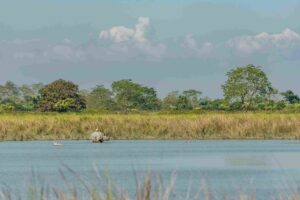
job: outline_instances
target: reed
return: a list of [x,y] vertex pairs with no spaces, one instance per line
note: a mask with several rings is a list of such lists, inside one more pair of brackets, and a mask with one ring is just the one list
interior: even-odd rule
[[300,139],[300,113],[252,113],[214,113],[192,114],[161,114],[155,113],[133,114],[112,114],[90,113],[68,113],[64,114],[46,113],[22,113],[0,114],[0,140],[58,140],[70,139],[74,140],[85,139],[89,139],[90,133],[97,128],[113,139]]
[[300,200],[300,195],[299,190],[288,188],[284,194],[275,191],[273,194],[265,194],[264,197],[260,197],[251,190],[250,191],[238,189],[229,193],[212,190],[207,183],[205,178],[201,179],[199,185],[191,189],[191,185],[187,185],[181,188],[181,192],[176,191],[176,177],[175,173],[172,174],[170,180],[165,183],[163,182],[163,178],[159,175],[149,172],[140,176],[135,176],[136,180],[135,191],[128,191],[126,187],[124,189],[118,185],[111,179],[109,175],[100,173],[96,170],[94,176],[93,174],[94,179],[83,178],[82,176],[68,167],[67,170],[59,170],[61,176],[59,180],[56,180],[61,184],[48,184],[45,180],[33,173],[32,181],[25,185],[28,186],[27,190],[22,191],[22,189],[16,190],[6,185],[4,186],[0,186],[0,199],[3,200],[199,200],[214,200],[218,199],[231,200],[254,200],[258,199],[291,200]]

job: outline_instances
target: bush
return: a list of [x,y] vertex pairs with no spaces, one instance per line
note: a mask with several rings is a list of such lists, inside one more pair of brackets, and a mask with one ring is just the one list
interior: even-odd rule
[[275,105],[275,106],[277,110],[281,110],[285,108],[286,106],[286,105],[285,101],[281,100],[279,101],[277,101]]
[[6,104],[1,104],[0,107],[0,112],[13,112],[17,109],[16,108],[13,104],[9,103],[4,103]]
[[290,104],[286,105],[285,110],[289,112],[300,112],[300,103],[296,103],[298,104]]
[[71,110],[76,109],[75,100],[70,98],[66,98],[68,99],[57,101],[59,102],[55,103],[54,108],[56,111],[61,112],[66,112]]

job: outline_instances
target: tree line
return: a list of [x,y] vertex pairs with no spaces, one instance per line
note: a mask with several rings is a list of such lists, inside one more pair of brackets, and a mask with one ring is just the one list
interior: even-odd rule
[[163,98],[158,98],[156,90],[151,87],[145,86],[135,82],[130,79],[126,79],[113,82],[110,88],[106,88],[102,85],[98,85],[91,89],[87,90],[79,90],[79,86],[72,82],[60,79],[46,85],[39,83],[31,85],[25,85],[19,86],[10,81],[0,86],[0,112],[27,111],[52,112],[61,112],[89,110],[102,111],[149,111],[172,110],[176,111],[197,110],[222,110],[226,111],[243,110],[281,110],[285,109],[293,111],[300,111],[300,97],[291,90],[280,92],[273,87],[266,74],[259,66],[248,65],[246,66],[238,67],[231,70],[226,74],[227,78],[226,82],[222,86],[223,94],[224,98],[218,99],[214,99],[203,97],[201,91],[190,89],[181,92],[177,91],[172,91]]

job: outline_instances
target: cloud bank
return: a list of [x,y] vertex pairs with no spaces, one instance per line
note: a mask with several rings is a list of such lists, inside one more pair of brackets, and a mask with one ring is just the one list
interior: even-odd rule
[[275,66],[292,64],[294,66],[300,65],[300,34],[293,30],[288,28],[276,33],[259,32],[255,34],[238,34],[217,40],[212,37],[188,34],[181,37],[158,40],[148,35],[149,29],[152,28],[150,19],[146,17],[139,17],[135,25],[131,27],[113,25],[107,29],[99,31],[86,41],[81,43],[68,36],[62,41],[42,39],[17,39],[0,41],[0,69],[6,72],[0,75],[2,81],[18,79],[23,80],[28,77],[35,79],[52,80],[65,77],[76,80],[99,80],[116,80],[120,78],[139,78],[143,81],[148,78],[152,80],[156,79],[164,83],[163,79],[170,79],[170,85],[175,84],[178,77],[185,77],[184,80],[188,80],[192,76],[203,79],[210,74],[224,75],[230,68],[251,63],[264,66]]
[[235,38],[232,39],[227,42],[227,46],[233,49],[237,52],[245,55],[249,55],[258,52],[265,52],[270,50],[279,49],[277,50],[284,49],[291,49],[300,47],[300,35],[290,29],[286,29],[279,33],[275,34],[271,34],[264,32],[258,34],[253,36],[243,36]]
[[139,17],[135,26],[131,28],[123,26],[114,26],[107,30],[101,31],[98,38],[90,42],[82,44],[73,41],[67,38],[62,41],[56,42],[43,39],[35,39],[27,40],[17,39],[10,41],[0,41],[0,66],[21,66],[47,64],[51,64],[51,62],[84,63],[94,63],[98,64],[110,62],[129,62],[138,60],[142,62],[147,62],[152,61],[159,62],[165,60],[194,57],[196,59],[209,59],[216,62],[221,58],[226,58],[234,61],[239,56],[252,58],[254,63],[256,54],[264,55],[266,59],[270,56],[275,57],[284,57],[284,59],[292,59],[299,58],[300,46],[300,34],[290,29],[286,29],[279,33],[272,34],[264,32],[253,35],[248,35],[231,38],[222,42],[199,42],[192,34],[188,34],[182,39],[177,39],[172,44],[166,40],[158,42],[152,40],[147,37],[147,31],[150,25],[150,18],[143,17]]

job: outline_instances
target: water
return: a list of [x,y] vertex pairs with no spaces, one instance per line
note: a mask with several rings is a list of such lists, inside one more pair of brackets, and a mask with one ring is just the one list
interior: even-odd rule
[[290,193],[300,187],[300,142],[295,141],[172,141],[111,141],[101,144],[93,144],[88,141],[63,141],[64,147],[53,147],[52,142],[46,141],[20,142],[0,142],[0,182],[17,189],[28,187],[28,181],[32,176],[33,172],[46,179],[48,183],[59,186],[61,178],[58,170],[68,166],[82,176],[88,179],[95,176],[94,169],[95,165],[100,172],[108,172],[116,184],[127,189],[130,193],[134,194],[135,188],[135,176],[145,173],[150,170],[154,174],[160,174],[166,183],[169,181],[172,172],[176,172],[176,190],[177,195],[185,196],[188,186],[193,191],[199,190],[201,180],[205,180],[208,187],[217,196],[242,192],[256,194],[258,200],[280,193]]

